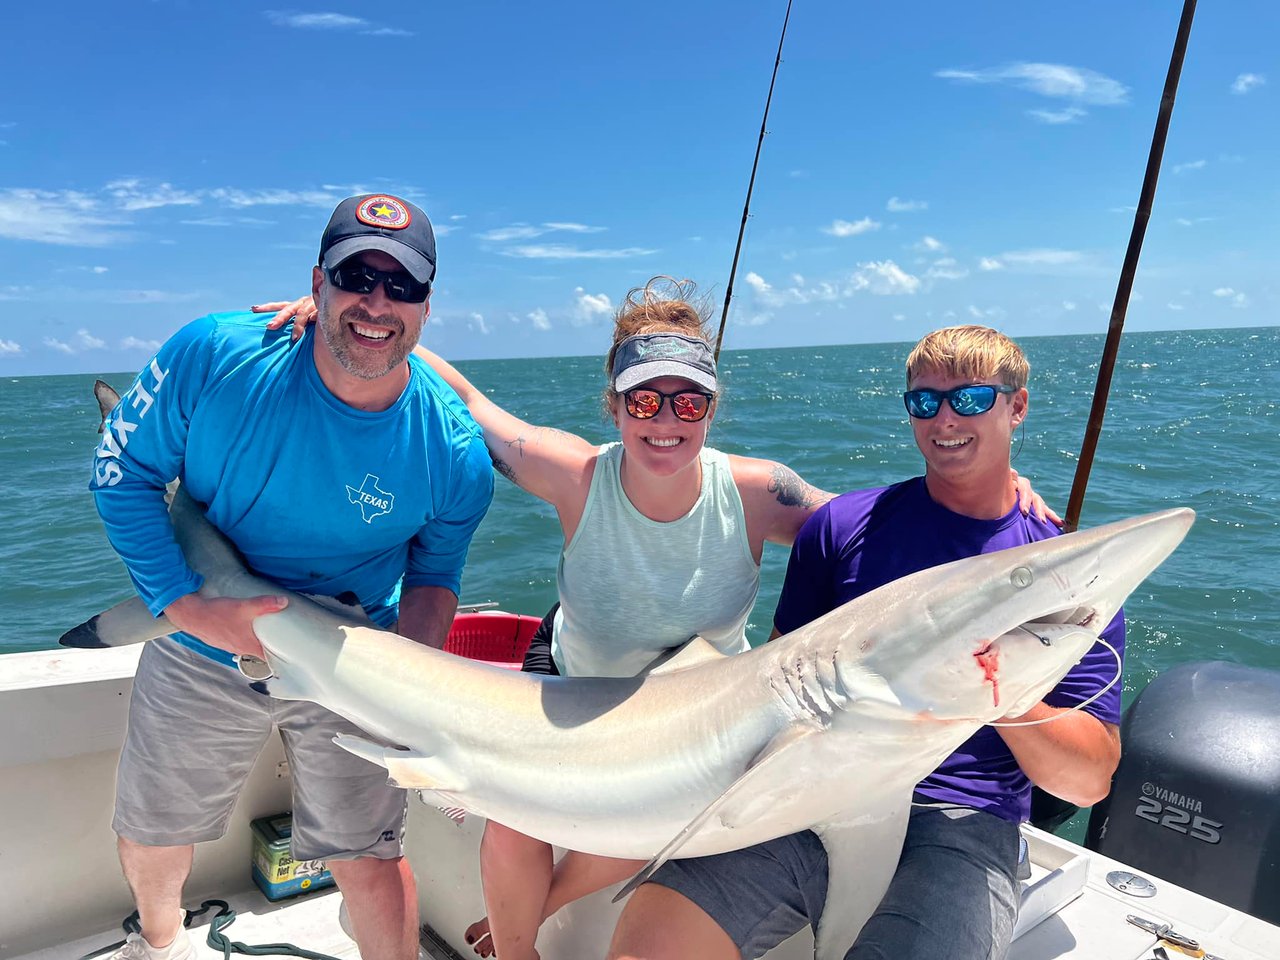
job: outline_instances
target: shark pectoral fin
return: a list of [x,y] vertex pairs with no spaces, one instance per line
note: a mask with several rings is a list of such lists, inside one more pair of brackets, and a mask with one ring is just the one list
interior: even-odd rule
[[450,773],[439,758],[417,751],[385,746],[356,736],[338,734],[333,738],[336,744],[351,753],[386,769],[390,783],[401,788],[419,790],[433,795],[431,802],[438,802],[444,806],[464,806],[460,799],[466,792],[466,785]]
[[667,674],[705,663],[725,659],[726,655],[700,636],[695,636],[682,646],[662,654],[641,672],[641,676],[649,676]]
[[878,907],[897,869],[910,812],[910,793],[900,793],[891,799],[860,811],[855,817],[816,824],[811,828],[820,838],[828,855],[828,884],[826,900],[815,938],[815,960],[841,960],[853,944],[862,928]]
[[[736,814],[728,816],[730,806],[739,801],[750,805],[757,794],[771,798],[765,803],[772,803],[779,793],[772,774],[774,767],[781,765],[778,758],[786,753],[788,748],[807,739],[816,730],[806,727],[791,727],[779,734],[760,753],[744,773],[687,825],[616,894],[612,902],[618,902],[645,882],[717,813],[728,826],[745,820]],[[807,785],[797,781],[792,788],[803,791]]]
[[135,595],[69,630],[59,638],[59,645],[76,648],[99,648],[121,646],[142,642],[172,633],[174,629],[167,619],[153,617],[141,599]]

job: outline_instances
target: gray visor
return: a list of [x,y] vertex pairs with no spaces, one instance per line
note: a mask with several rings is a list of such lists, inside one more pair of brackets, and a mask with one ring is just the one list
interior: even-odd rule
[[663,377],[677,377],[689,380],[713,394],[718,391],[716,365],[709,345],[703,340],[676,334],[638,334],[624,339],[618,346],[615,352],[612,371],[614,391],[624,392],[649,381]]

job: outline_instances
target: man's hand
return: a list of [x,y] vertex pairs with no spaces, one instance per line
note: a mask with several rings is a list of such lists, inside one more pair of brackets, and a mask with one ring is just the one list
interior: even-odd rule
[[181,631],[188,633],[209,644],[233,654],[251,656],[265,660],[266,656],[252,626],[253,620],[259,616],[280,611],[288,605],[288,599],[283,596],[260,596],[246,599],[226,598],[208,598],[192,593],[178,598],[163,611],[171,623]]
[[319,310],[311,296],[307,295],[291,302],[276,301],[250,306],[253,313],[269,313],[274,311],[274,316],[265,324],[269,330],[279,329],[292,321],[291,339],[296,340],[301,337],[307,325],[315,321]]

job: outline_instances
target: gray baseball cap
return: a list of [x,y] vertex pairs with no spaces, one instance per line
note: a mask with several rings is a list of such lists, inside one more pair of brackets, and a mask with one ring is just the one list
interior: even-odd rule
[[436,272],[436,249],[433,229],[425,213],[414,204],[387,194],[369,194],[349,198],[341,202],[333,213],[321,239],[319,265],[326,270],[336,267],[349,257],[367,250],[377,250],[393,256],[419,283],[432,283]]
[[713,393],[718,391],[716,364],[710,347],[704,340],[673,333],[655,333],[630,336],[619,343],[615,351],[612,369],[613,387],[619,393],[632,389],[641,384],[662,377],[678,377],[686,379]]

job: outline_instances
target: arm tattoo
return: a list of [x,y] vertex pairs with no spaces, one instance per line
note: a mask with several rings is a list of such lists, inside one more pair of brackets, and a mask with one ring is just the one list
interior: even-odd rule
[[514,469],[505,461],[500,458],[491,456],[493,467],[495,471],[513,483],[519,484]]
[[523,459],[524,453],[524,444],[527,442],[523,436],[519,436],[515,438],[516,439],[504,441],[507,447],[514,447],[520,458]]
[[807,483],[792,470],[784,465],[777,464],[773,467],[768,486],[769,492],[774,493],[778,502],[783,505],[810,509],[830,498]]
[[[576,439],[575,435],[563,430],[557,428],[547,427],[538,427],[534,429],[534,435],[544,435],[549,439],[567,439],[571,440]],[[541,442],[542,437],[539,437],[539,442]]]

